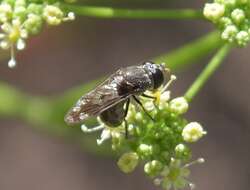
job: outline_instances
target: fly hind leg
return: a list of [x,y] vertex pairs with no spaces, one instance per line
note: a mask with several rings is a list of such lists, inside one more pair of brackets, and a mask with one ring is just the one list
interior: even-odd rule
[[126,118],[126,117],[128,113],[129,106],[130,102],[130,98],[129,98],[126,103],[125,106],[124,123],[125,121],[125,138],[128,139],[128,134],[129,136],[128,131],[128,124]]
[[138,98],[134,95],[132,96],[134,100],[135,100],[138,105],[140,105],[140,106],[142,109],[146,114],[152,121],[156,121],[154,119],[147,111],[144,107],[143,105]]

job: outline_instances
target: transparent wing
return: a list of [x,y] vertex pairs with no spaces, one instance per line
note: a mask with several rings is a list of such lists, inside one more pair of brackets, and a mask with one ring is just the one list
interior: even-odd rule
[[129,66],[131,67],[124,68],[119,70],[112,75],[105,81],[100,85],[96,87],[96,88],[80,98],[76,104],[68,113],[65,118],[66,123],[73,124],[80,123],[89,117],[94,117],[98,115],[105,110],[126,99],[130,97],[130,95],[143,93],[147,89],[152,85],[147,73],[139,66]]
[[88,93],[80,98],[74,107],[71,108],[68,113],[65,117],[65,122],[69,124],[75,124],[80,123],[89,117],[94,117],[98,115],[103,111],[120,102],[127,98],[128,98],[129,94],[125,94],[119,95],[118,90],[119,86],[119,82],[112,77],[111,77],[105,81],[100,85],[93,90]]

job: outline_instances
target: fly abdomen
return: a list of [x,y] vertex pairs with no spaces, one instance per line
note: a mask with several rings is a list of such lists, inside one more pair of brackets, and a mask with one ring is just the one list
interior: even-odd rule
[[125,101],[123,101],[107,109],[100,114],[100,118],[102,121],[103,122],[110,127],[117,127],[122,124],[126,116],[125,110],[124,107]]

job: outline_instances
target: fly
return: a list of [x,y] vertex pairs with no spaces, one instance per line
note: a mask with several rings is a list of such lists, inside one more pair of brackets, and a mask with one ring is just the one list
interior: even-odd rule
[[75,124],[81,123],[85,120],[90,117],[95,117],[99,116],[102,121],[107,125],[111,127],[116,127],[120,125],[125,121],[125,131],[127,137],[127,129],[126,118],[131,98],[135,101],[152,120],[153,119],[147,112],[140,101],[138,96],[143,96],[149,98],[154,98],[143,93],[147,90],[153,91],[157,89],[162,85],[166,83],[169,78],[169,74],[167,69],[162,65],[158,65],[151,62],[146,62],[141,65],[137,66],[130,66],[125,68],[121,68],[113,74],[102,83],[94,89],[80,98],[76,104],[76,105],[71,108],[65,117],[65,122],[70,125]]

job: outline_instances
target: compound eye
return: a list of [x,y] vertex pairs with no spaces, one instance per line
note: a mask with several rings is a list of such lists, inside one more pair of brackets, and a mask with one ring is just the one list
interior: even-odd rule
[[156,65],[152,62],[147,61],[146,63],[145,61],[143,65],[147,67],[149,70],[154,71],[156,69]]

